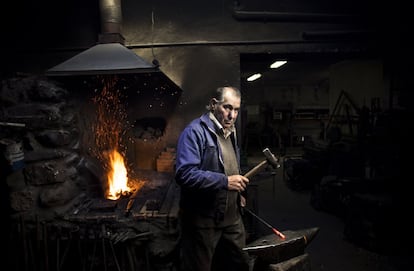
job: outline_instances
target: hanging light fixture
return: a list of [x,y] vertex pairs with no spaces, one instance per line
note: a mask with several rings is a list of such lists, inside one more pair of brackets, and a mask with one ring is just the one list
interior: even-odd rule
[[252,82],[250,81],[254,81],[262,77],[262,74],[258,73],[257,73],[255,74],[254,74],[248,77],[247,80],[247,81]]
[[274,62],[270,65],[270,68],[275,69],[280,67],[287,63],[287,61],[283,60],[279,60]]

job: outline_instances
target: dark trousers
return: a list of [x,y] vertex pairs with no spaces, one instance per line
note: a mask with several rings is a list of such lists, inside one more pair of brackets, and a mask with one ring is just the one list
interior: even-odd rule
[[216,227],[198,227],[191,224],[182,223],[181,228],[180,259],[180,271],[249,271],[248,259],[249,260],[247,253],[243,252],[241,248],[245,247],[245,231],[242,219],[240,219],[230,226]]

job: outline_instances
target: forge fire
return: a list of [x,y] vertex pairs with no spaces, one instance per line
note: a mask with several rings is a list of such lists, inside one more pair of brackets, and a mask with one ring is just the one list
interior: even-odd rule
[[93,133],[95,141],[95,145],[90,148],[91,151],[101,162],[106,172],[104,183],[102,187],[106,187],[105,196],[107,199],[116,200],[123,196],[128,196],[133,192],[139,190],[143,186],[143,181],[137,180],[132,183],[128,176],[128,170],[125,161],[125,155],[120,154],[120,150],[123,149],[122,153],[125,153],[128,145],[123,143],[124,138],[123,135],[127,134],[127,130],[130,128],[125,107],[122,101],[122,92],[116,88],[116,78],[108,76],[102,78],[103,87],[101,91],[96,91],[96,96],[92,99],[96,107],[96,119],[92,126]]

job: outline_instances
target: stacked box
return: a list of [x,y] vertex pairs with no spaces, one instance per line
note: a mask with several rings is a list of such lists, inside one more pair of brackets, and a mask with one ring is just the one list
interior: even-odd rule
[[169,172],[173,173],[175,168],[175,148],[168,147],[163,151],[161,152],[157,158],[156,163],[156,167],[158,172]]

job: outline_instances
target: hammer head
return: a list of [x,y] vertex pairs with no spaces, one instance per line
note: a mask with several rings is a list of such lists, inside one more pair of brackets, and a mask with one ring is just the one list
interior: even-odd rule
[[280,166],[280,165],[277,158],[275,156],[269,149],[270,148],[265,148],[263,151],[264,154],[268,163],[269,164],[273,166],[275,168],[279,168]]

